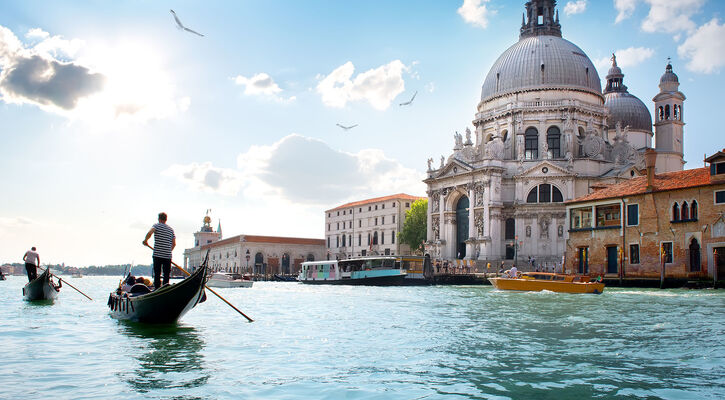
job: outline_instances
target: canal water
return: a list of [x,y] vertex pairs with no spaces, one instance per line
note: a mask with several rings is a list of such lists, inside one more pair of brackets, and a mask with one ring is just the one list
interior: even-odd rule
[[2,346],[0,398],[120,399],[550,399],[618,398],[663,399],[725,399],[725,290],[667,290],[608,288],[603,295],[502,292],[488,286],[392,287],[309,286],[297,283],[256,282],[251,289],[218,289],[221,294],[257,321],[249,323],[212,295],[173,327],[149,327],[111,320],[105,307],[108,294],[119,278],[103,277],[68,278],[69,282],[95,299],[90,302],[66,286],[54,304],[31,304],[20,300],[25,277],[11,277],[0,283],[0,342]]

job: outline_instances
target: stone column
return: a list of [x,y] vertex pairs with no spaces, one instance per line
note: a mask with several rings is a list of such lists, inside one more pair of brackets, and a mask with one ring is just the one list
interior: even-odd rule
[[[474,209],[475,205],[475,189],[474,184],[468,184],[469,210],[469,231],[468,235],[470,240],[477,237],[477,232],[475,224],[475,213]],[[475,245],[468,243],[466,245],[466,259],[471,259],[475,257]]]
[[[435,211],[432,207],[433,207],[433,196],[438,195],[433,191],[428,191],[428,199],[427,222],[427,230],[426,237],[427,241],[432,241],[436,239],[433,237],[432,228],[432,216]],[[398,216],[398,220],[399,222],[402,216]],[[400,229],[397,230],[400,231]]]

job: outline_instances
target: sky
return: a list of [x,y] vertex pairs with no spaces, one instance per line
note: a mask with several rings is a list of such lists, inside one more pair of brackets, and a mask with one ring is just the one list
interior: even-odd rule
[[[181,262],[208,208],[216,226],[220,222],[225,237],[244,234],[324,238],[324,211],[350,201],[403,192],[424,197],[425,160],[451,154],[454,134],[471,127],[483,82],[497,56],[517,41],[525,0],[303,1],[66,1],[4,0],[0,8],[0,263],[21,261],[26,250],[36,245],[43,262],[77,266],[151,262],[151,253],[140,244],[161,210],[166,212],[178,238],[173,260]],[[581,0],[558,2],[563,37],[584,49],[604,79],[614,51],[630,91],[650,107],[669,56],[687,99],[683,107],[686,169],[703,166],[703,157],[725,147],[720,129],[709,122],[721,112],[719,90],[725,89],[725,2],[714,0]],[[177,29],[171,8],[185,26],[205,36]],[[418,92],[412,105],[399,106]],[[345,131],[336,124],[356,127]]]

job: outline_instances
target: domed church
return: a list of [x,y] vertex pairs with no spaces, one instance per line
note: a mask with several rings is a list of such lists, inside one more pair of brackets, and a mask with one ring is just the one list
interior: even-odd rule
[[604,90],[595,66],[581,48],[563,38],[555,0],[533,0],[526,2],[519,41],[506,50],[494,63],[484,81],[480,100],[473,121],[475,135],[466,127],[465,135],[455,132],[453,153],[441,159],[437,170],[433,159],[429,159],[426,183],[429,202],[426,248],[433,258],[483,260],[497,265],[502,260],[526,260],[533,257],[538,265],[559,264],[565,251],[566,219],[564,202],[589,193],[600,187],[644,175],[644,151],[657,143],[657,173],[683,170],[683,103],[685,96],[678,90],[679,82],[669,62],[659,84],[660,92],[653,100],[656,120],[653,126],[650,110],[641,100],[628,92],[622,71],[613,55]]

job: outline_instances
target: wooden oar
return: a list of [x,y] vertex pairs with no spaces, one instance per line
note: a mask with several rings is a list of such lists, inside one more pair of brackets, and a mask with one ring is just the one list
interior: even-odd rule
[[[66,281],[65,281],[68,286],[69,286],[87,298],[92,301],[93,299]],[[62,283],[62,278],[52,273],[48,273],[51,275],[55,277]],[[42,270],[40,271],[46,271],[39,266],[36,267]]]
[[[249,317],[236,307],[212,289],[205,285],[204,286],[205,288],[215,295],[232,308],[247,319],[250,322],[255,321]],[[188,276],[192,275],[177,264],[172,261],[171,260],[171,264],[180,270]],[[147,244],[145,245],[153,250],[153,247]]]

